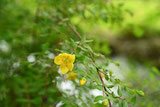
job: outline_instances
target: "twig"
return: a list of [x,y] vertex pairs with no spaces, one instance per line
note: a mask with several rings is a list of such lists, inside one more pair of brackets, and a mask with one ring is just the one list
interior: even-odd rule
[[[81,41],[81,39],[82,37],[72,25],[68,22],[67,23],[67,24],[76,35]],[[105,91],[109,93],[105,86],[104,85],[103,79],[102,78],[99,72],[99,70],[100,69],[96,68],[100,79],[102,83],[102,85]],[[91,60],[92,58],[93,63],[95,63],[95,61],[93,57],[93,54],[91,52],[89,53]],[[112,107],[110,99],[108,99],[109,105],[109,107]],[[108,96],[107,93],[106,95]]]
[[93,61],[92,60],[89,64],[88,62],[88,66],[86,70],[85,75],[87,75],[87,72],[88,74],[90,63],[91,65]]
[[28,86],[26,86],[27,91],[26,95],[28,104],[28,107],[31,107],[30,95],[29,94]]
[[[106,92],[110,94],[109,92],[104,85],[104,82],[101,76],[98,68],[96,68],[98,74],[102,83],[102,86]],[[108,99],[109,105],[109,107],[112,107],[110,99]],[[109,95],[107,94],[106,94],[107,96]]]
[[82,37],[77,31],[75,27],[73,27],[68,21],[67,24],[71,29],[77,36],[80,40]]
[[[111,95],[112,93],[109,92],[104,85],[104,82],[100,74],[100,72],[108,76],[109,75],[101,71],[96,67],[97,72],[102,83],[102,87],[103,87],[105,91]],[[68,21],[67,24],[76,35],[81,41],[81,37],[83,37],[77,32],[76,28],[72,26]],[[91,52],[89,53],[91,60],[92,58],[92,62],[95,63],[95,61],[93,57],[93,53]],[[120,98],[122,97],[116,96],[118,97],[114,97],[117,98],[123,101],[127,99]],[[110,99],[108,99],[109,105],[109,107],[112,107]],[[132,106],[127,102],[129,106],[130,107]],[[106,94],[107,96],[109,95],[107,94]],[[77,47],[78,49],[78,46]]]
[[74,48],[71,54],[73,54],[76,50],[78,48],[85,43],[80,43],[76,46],[75,50]]

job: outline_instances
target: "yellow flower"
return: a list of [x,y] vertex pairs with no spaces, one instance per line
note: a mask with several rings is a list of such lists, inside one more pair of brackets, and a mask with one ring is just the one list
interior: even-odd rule
[[72,71],[72,70],[74,66],[73,64],[75,60],[75,55],[65,53],[61,53],[63,54],[58,54],[60,55],[56,56],[54,60],[55,64],[60,65],[60,69],[63,75],[64,74],[68,72],[68,71]]
[[77,79],[77,73],[71,72],[67,75],[67,79],[69,80],[73,80]]
[[87,82],[86,78],[82,78],[80,81],[80,85],[82,86],[83,85]]

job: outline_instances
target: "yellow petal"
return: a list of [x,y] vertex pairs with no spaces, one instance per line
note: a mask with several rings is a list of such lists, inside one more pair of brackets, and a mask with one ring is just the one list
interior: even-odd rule
[[75,59],[75,55],[69,55],[69,59],[70,63],[74,63]]
[[62,60],[60,56],[56,56],[54,60],[55,64],[60,65],[62,62]]
[[73,63],[69,63],[68,62],[67,67],[70,71],[72,71],[74,66]]
[[59,65],[62,64],[65,59],[67,54],[65,53],[61,54],[58,54],[60,55],[56,56],[54,60],[55,64]]
[[62,74],[66,74],[68,71],[69,70],[66,65],[62,64],[61,66],[60,64],[60,69],[62,73]]
[[67,80],[73,80],[77,79],[77,73],[71,72],[67,75]]

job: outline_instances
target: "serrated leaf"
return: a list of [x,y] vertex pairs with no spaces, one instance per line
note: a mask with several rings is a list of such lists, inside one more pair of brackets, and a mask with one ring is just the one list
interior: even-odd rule
[[104,100],[104,97],[102,96],[97,96],[96,98],[95,96],[94,102],[97,102],[101,100]]

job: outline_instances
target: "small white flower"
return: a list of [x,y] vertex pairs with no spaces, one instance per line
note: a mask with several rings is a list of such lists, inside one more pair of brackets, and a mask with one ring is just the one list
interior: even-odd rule
[[35,56],[31,55],[30,54],[27,58],[28,62],[34,62],[36,60]]

